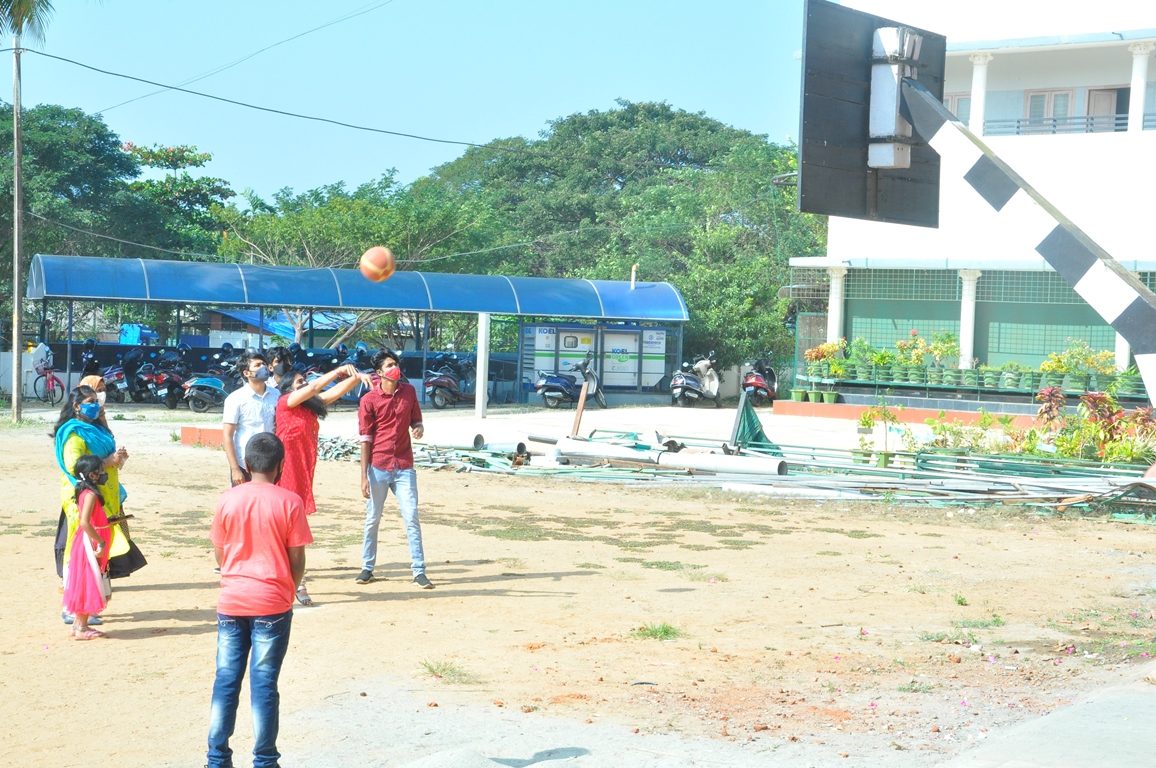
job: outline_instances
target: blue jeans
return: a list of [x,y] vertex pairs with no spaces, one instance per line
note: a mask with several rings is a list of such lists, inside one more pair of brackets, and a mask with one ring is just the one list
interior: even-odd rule
[[215,682],[213,687],[207,757],[209,768],[233,768],[232,751],[227,744],[234,731],[241,686],[245,673],[246,659],[249,663],[254,739],[253,768],[277,768],[279,756],[276,746],[279,724],[279,697],[277,682],[288,646],[292,615],[290,611],[279,615],[248,617],[218,615],[218,635]]
[[367,501],[363,548],[363,568],[372,572],[375,566],[380,522],[388,491],[392,490],[397,498],[401,515],[405,524],[410,552],[413,577],[424,574],[425,568],[420,523],[418,517],[418,500],[415,469],[386,471],[370,466],[368,470],[370,497]]

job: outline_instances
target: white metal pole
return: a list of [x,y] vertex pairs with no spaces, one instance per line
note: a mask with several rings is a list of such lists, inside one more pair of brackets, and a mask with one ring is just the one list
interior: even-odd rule
[[22,144],[20,39],[17,34],[13,39],[13,131],[14,135],[13,198],[13,272],[12,295],[13,308],[12,325],[12,368],[11,413],[13,423],[19,423],[21,416],[23,391],[22,382],[22,307],[20,287],[22,247]]
[[475,414],[477,418],[485,418],[487,409],[490,335],[490,313],[478,313],[478,336],[476,360],[475,402]]

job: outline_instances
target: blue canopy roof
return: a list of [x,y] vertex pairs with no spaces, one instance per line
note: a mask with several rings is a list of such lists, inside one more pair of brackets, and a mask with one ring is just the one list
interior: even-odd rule
[[498,314],[551,317],[680,322],[688,320],[687,308],[678,290],[668,283],[638,282],[633,290],[628,282],[399,271],[380,284],[367,280],[357,270],[52,255],[37,254],[32,260],[26,298],[283,307],[290,306],[340,310],[393,310]]

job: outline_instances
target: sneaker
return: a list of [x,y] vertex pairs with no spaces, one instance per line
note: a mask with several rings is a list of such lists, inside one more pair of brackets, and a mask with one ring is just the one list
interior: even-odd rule
[[372,569],[363,569],[356,578],[355,581],[358,584],[367,584],[375,580]]
[[414,577],[413,582],[416,586],[422,589],[433,589],[434,585],[429,580],[424,573]]
[[[66,625],[73,625],[75,620],[75,616],[63,610],[61,615],[63,620]],[[103,622],[99,616],[90,616],[88,623],[90,625],[102,625]]]

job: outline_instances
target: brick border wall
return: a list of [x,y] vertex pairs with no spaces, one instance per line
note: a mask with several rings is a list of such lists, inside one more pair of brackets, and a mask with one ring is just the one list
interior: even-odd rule
[[[854,420],[858,420],[862,413],[874,407],[866,405],[813,403],[789,400],[775,400],[773,408],[774,415],[801,416]],[[913,424],[924,424],[927,419],[938,419],[941,411],[937,409],[906,408],[890,407],[899,422]],[[982,416],[978,412],[943,410],[945,422],[958,421],[967,425],[975,425]],[[1012,423],[1018,427],[1026,428],[1034,425],[1034,417],[1025,415],[1015,415]]]

